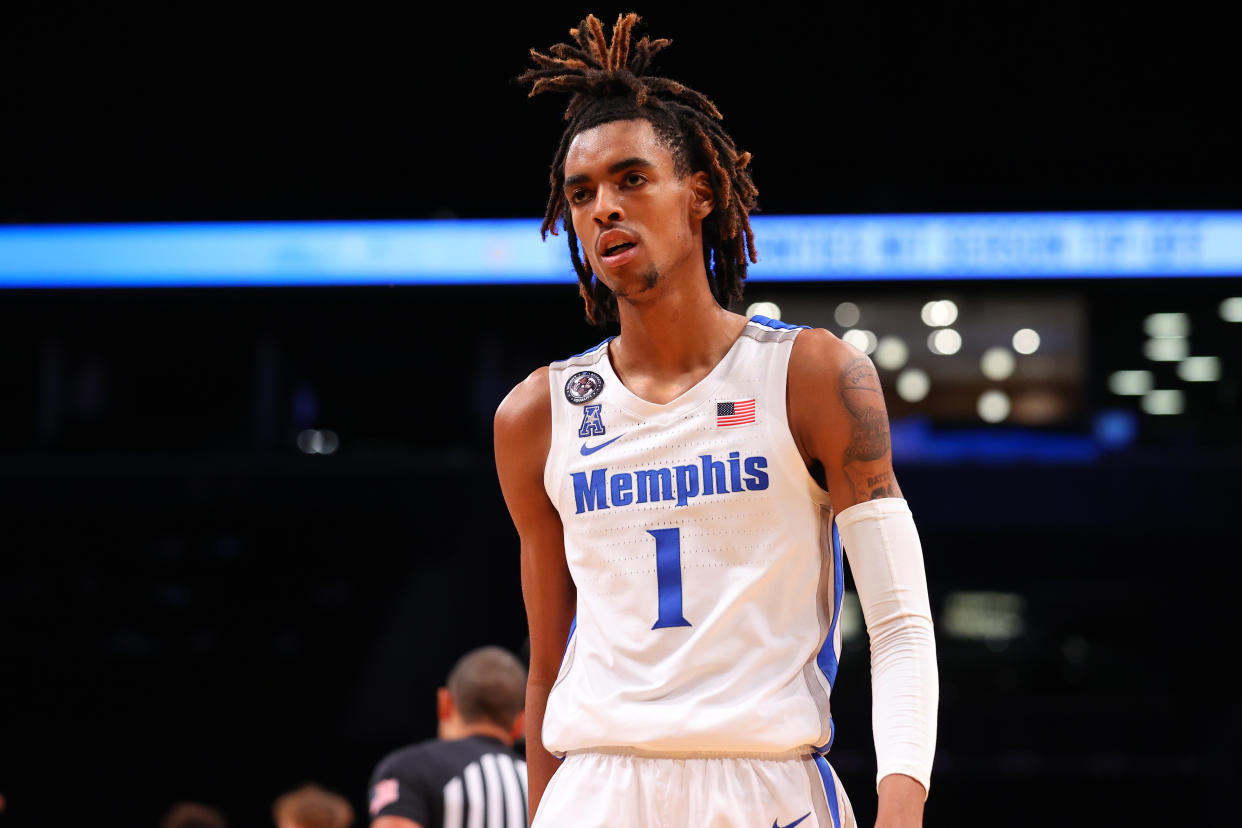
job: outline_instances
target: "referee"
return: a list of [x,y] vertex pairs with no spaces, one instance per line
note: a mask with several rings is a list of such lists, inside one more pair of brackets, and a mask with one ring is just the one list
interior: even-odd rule
[[370,828],[526,828],[528,820],[526,763],[512,747],[523,731],[526,670],[516,657],[501,647],[487,646],[469,652],[456,663],[437,695],[438,738],[399,749],[382,758],[371,776],[369,795]]

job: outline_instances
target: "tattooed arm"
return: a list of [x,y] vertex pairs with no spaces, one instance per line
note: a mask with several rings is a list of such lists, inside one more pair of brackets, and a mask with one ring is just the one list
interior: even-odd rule
[[803,331],[795,341],[789,367],[788,402],[791,431],[808,468],[822,467],[834,510],[838,513],[857,503],[885,497],[902,497],[892,466],[889,423],[879,378],[868,356],[822,329]]
[[[934,746],[938,686],[930,610],[917,534],[893,471],[888,417],[876,369],[864,354],[824,330],[803,330],[795,341],[789,367],[787,394],[790,428],[804,461],[813,474],[821,468],[834,511],[842,517],[839,527],[862,607],[871,644],[873,719],[877,759],[877,828],[906,828],[921,826]],[[860,509],[868,517],[859,520]]]

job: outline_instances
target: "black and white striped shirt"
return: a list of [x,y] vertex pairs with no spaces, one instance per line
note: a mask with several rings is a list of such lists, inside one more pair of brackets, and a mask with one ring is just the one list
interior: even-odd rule
[[426,828],[526,828],[528,821],[526,764],[519,755],[500,741],[486,736],[474,736],[459,740],[432,740],[398,750],[385,757],[372,774],[369,795],[371,820],[388,815],[405,817]]

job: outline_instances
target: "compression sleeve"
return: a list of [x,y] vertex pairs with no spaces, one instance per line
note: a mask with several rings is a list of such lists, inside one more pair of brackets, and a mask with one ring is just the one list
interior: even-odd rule
[[938,695],[938,675],[932,622],[921,544],[906,499],[882,498],[853,505],[837,514],[836,522],[857,590],[870,642],[873,708],[872,717],[878,771],[876,781],[894,772],[914,777],[928,792],[936,739]]

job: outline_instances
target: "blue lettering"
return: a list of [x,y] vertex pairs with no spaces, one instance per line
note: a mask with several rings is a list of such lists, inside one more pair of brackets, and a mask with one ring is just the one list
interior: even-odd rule
[[587,480],[585,473],[579,472],[572,473],[574,487],[576,507],[576,513],[580,514],[586,510],[604,509],[609,507],[606,496],[606,468],[592,469],[590,481]]
[[697,466],[693,465],[675,466],[677,485],[677,506],[685,506],[690,498],[699,495],[699,479]]
[[746,458],[745,465],[745,469],[748,474],[753,476],[745,479],[746,486],[748,490],[763,490],[769,487],[769,478],[766,472],[760,469],[767,469],[767,461],[765,457],[759,456],[754,456]]
[[729,454],[730,477],[732,486],[732,491],[739,492],[743,490],[741,479],[739,452],[735,451]]
[[633,477],[628,473],[620,473],[615,475],[611,478],[610,485],[613,504],[617,506],[623,506],[630,505],[633,501],[633,495],[630,493],[633,485]]
[[649,501],[670,500],[674,499],[672,472],[667,467],[649,470],[640,470],[636,473],[637,479],[637,503],[644,503]]
[[703,473],[702,494],[711,495],[718,491],[723,494],[730,492],[726,482],[726,474],[724,462],[713,460],[712,455],[703,455],[699,457],[702,461]]

